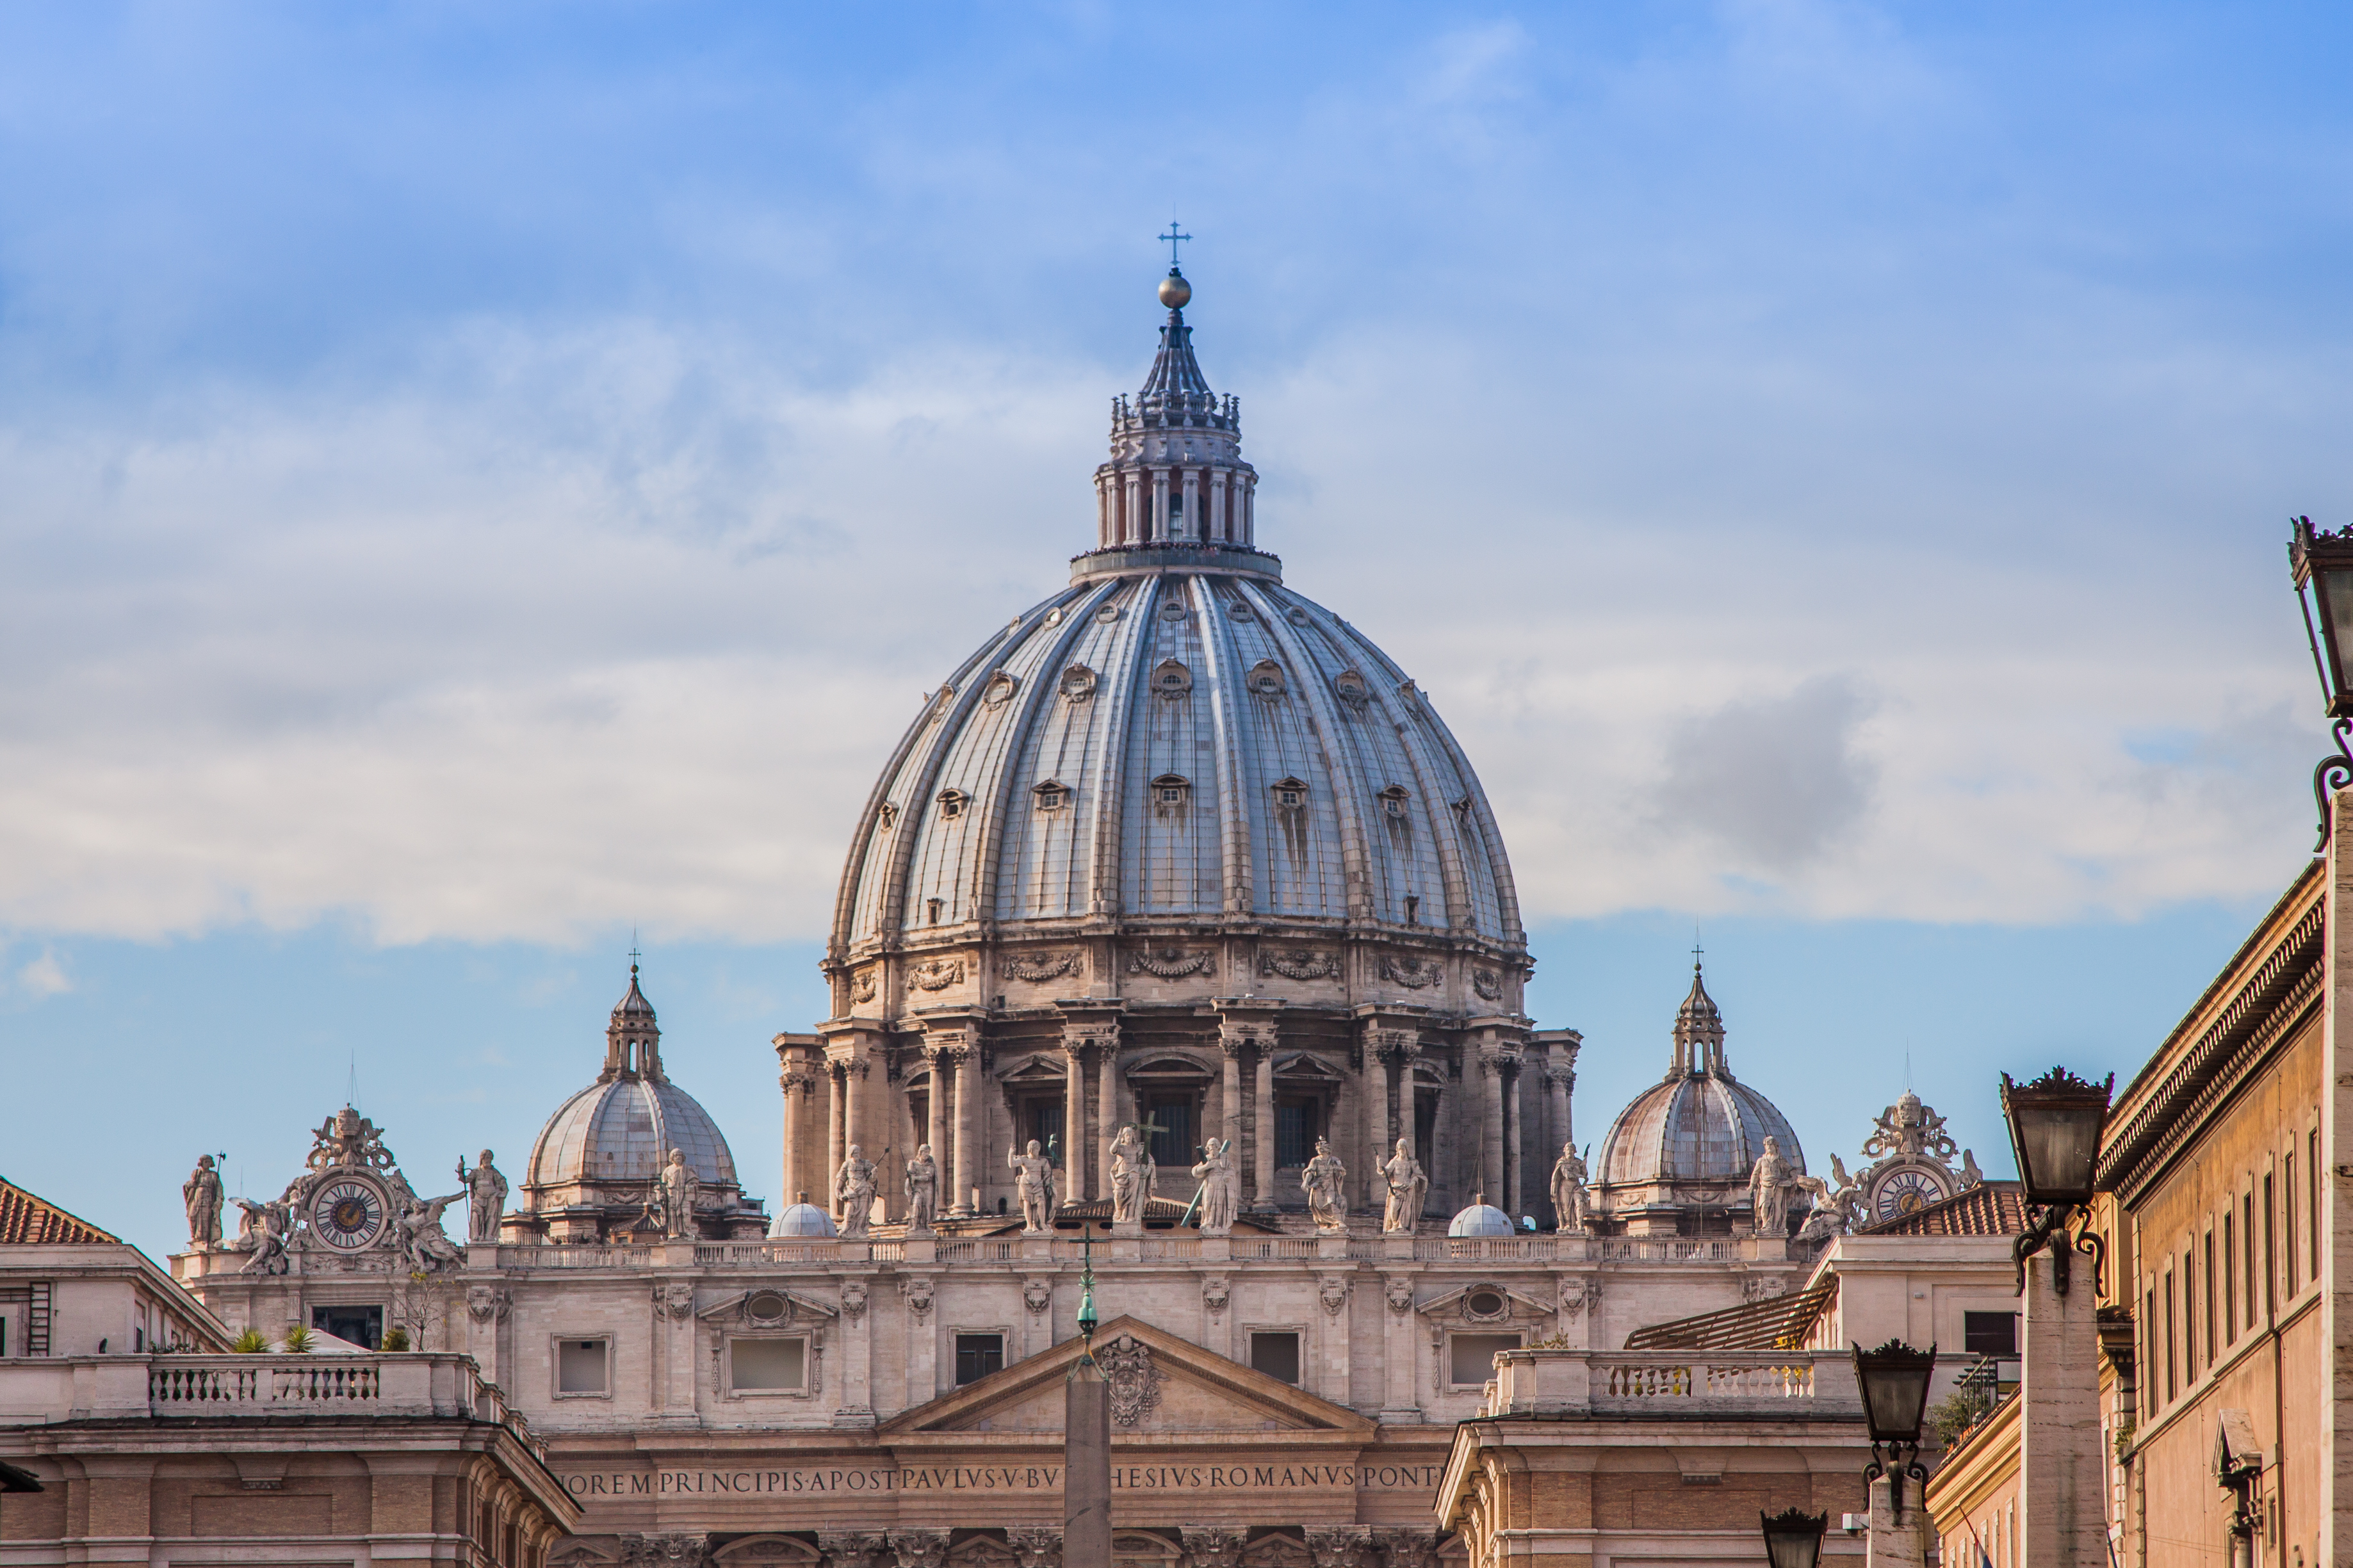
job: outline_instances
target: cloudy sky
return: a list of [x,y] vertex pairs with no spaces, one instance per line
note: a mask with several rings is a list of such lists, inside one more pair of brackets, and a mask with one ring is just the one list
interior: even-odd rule
[[1740,1070],[1789,1109],[1817,1163],[1856,1147],[1905,1073],[1997,1168],[1994,1068],[2135,1069],[2307,853],[2321,725],[2282,549],[2291,513],[2350,522],[2348,25],[2317,7],[1781,5],[1584,6],[362,6],[98,5],[0,12],[0,1172],[161,1250],[195,1152],[273,1193],[351,1085],[417,1169],[489,1142],[513,1169],[552,1105],[592,1074],[637,929],[679,1077],[718,1110],[754,1191],[776,1200],[773,1034],[817,1016],[816,949],[853,811],[920,696],[1086,546],[1108,400],[1142,379],[1171,214],[1189,231],[1198,346],[1214,385],[1240,395],[1268,542],[1301,590],[1342,610],[1419,677],[1477,762],[1507,834],[1538,953],[1541,1021],[1585,1028],[1581,1134],[1660,1069],[1696,924]]

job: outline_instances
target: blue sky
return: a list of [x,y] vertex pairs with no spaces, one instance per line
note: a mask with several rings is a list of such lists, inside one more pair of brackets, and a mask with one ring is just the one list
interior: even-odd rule
[[1995,1167],[1994,1069],[2134,1068],[2304,860],[2320,725],[2281,551],[2290,513],[2349,521],[2347,23],[2321,7],[1787,5],[984,7],[90,5],[0,12],[0,1171],[162,1250],[195,1152],[227,1148],[274,1189],[349,1080],[417,1169],[490,1142],[516,1166],[541,1117],[590,1072],[636,926],[679,1073],[720,1114],[755,1191],[776,1199],[772,1034],[816,1016],[815,949],[851,813],[919,695],[1085,545],[1107,399],[1141,380],[1169,214],[1191,231],[1197,342],[1213,385],[1240,395],[1266,542],[1421,680],[1482,771],[1529,905],[1540,1019],[1587,1031],[1577,1119],[1587,1135],[1655,1071],[1699,922],[1738,1069],[1785,1105],[1816,1162],[1857,1146],[1904,1071]]

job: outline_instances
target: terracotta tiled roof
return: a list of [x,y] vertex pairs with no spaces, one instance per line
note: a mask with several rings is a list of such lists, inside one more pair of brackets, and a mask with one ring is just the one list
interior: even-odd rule
[[1995,1237],[2021,1235],[2028,1224],[2021,1183],[1989,1180],[1904,1216],[1862,1227],[1855,1234],[1866,1236],[1927,1236]]
[[0,1245],[91,1245],[120,1244],[120,1238],[90,1225],[60,1208],[0,1178]]
[[1780,1296],[1637,1329],[1627,1338],[1626,1350],[1679,1349],[1755,1350],[1793,1349],[1802,1347],[1821,1310],[1837,1289],[1834,1279],[1796,1294]]

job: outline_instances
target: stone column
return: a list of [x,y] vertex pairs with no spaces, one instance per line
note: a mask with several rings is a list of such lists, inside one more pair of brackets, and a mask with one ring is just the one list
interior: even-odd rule
[[1208,535],[1213,542],[1224,542],[1227,538],[1228,498],[1229,470],[1219,469],[1211,475],[1208,495]]
[[1117,1133],[1119,1119],[1117,1097],[1117,1055],[1115,1041],[1099,1044],[1097,1054],[1097,1149],[1099,1186],[1108,1199],[1113,1191],[1112,1172],[1113,1144]]
[[1063,1047],[1066,1063],[1064,1126],[1061,1151],[1062,1163],[1060,1199],[1066,1204],[1088,1201],[1087,1159],[1083,1158],[1085,1117],[1085,1049],[1083,1044],[1066,1038]]
[[1111,526],[1110,486],[1107,479],[1100,478],[1097,481],[1098,503],[1098,529],[1099,545],[1107,546],[1113,542]]
[[827,1096],[826,1110],[828,1125],[828,1162],[818,1189],[826,1198],[825,1207],[838,1221],[840,1216],[839,1202],[834,1194],[836,1177],[845,1158],[844,1149],[843,1093],[839,1064],[828,1060],[823,1066]]
[[[1541,1164],[1548,1169],[1563,1147],[1574,1142],[1570,1094],[1575,1078],[1573,1068],[1554,1064],[1545,1070],[1548,1094],[1548,1133]],[[1560,1215],[1550,1208],[1549,1182],[1545,1196],[1549,1220],[1556,1228]]]
[[1243,522],[1240,542],[1247,546],[1254,546],[1254,477],[1244,476],[1240,479],[1242,489],[1240,504]]
[[782,1172],[784,1190],[780,1196],[780,1207],[797,1201],[799,1192],[810,1190],[801,1168],[803,1156],[799,1131],[807,1111],[814,1075],[801,1061],[790,1059],[778,1079],[783,1098],[782,1150]]
[[1391,1032],[1366,1027],[1363,1049],[1365,1100],[1365,1153],[1363,1166],[1365,1200],[1377,1223],[1385,1206],[1386,1184],[1377,1169],[1388,1159],[1390,1138],[1388,1061],[1392,1049]]
[[1228,1157],[1235,1162],[1238,1180],[1242,1129],[1240,1076],[1240,1058],[1249,1047],[1248,1038],[1229,1029],[1222,1034],[1220,1041],[1221,1063],[1220,1095],[1221,1138],[1228,1142]]
[[1275,1207],[1275,1178],[1276,1160],[1272,1048],[1262,1041],[1258,1053],[1255,1076],[1254,1113],[1256,1131],[1254,1167],[1255,1187],[1252,1207],[1269,1212]]
[[[2021,1378],[2021,1447],[2022,1561],[2038,1568],[2106,1568],[2108,1549],[2104,1484],[2105,1463],[2100,1420],[2096,1301],[2090,1258],[2077,1256],[2071,1269],[2071,1290],[2063,1297],[2055,1288],[2052,1253],[2047,1249],[2027,1261]],[[1907,1519],[1917,1489],[1906,1488]]]
[[953,1214],[968,1217],[977,1212],[972,1194],[979,1174],[979,1124],[977,1113],[980,1097],[980,1055],[977,1042],[968,1040],[955,1048],[956,1069],[955,1143],[955,1189]]
[[[925,1138],[932,1149],[935,1165],[946,1172],[953,1161],[948,1144],[946,1114],[953,1052],[929,1042],[922,1047],[922,1057],[928,1068]],[[954,1194],[947,1194],[948,1203],[939,1205],[941,1213],[953,1206]]]
[[1149,524],[1149,537],[1155,540],[1166,540],[1170,534],[1168,511],[1169,475],[1166,469],[1155,469],[1152,471],[1153,487]]
[[1187,537],[1198,540],[1207,538],[1207,531],[1200,511],[1200,498],[1199,475],[1197,470],[1186,469],[1183,475],[1182,493]]
[[[842,1062],[845,1094],[844,1128],[844,1146],[865,1146],[870,1141],[867,1126],[869,1108],[865,1090],[871,1063],[863,1049],[857,1049]],[[880,1153],[880,1149],[866,1149],[868,1158]]]
[[1486,1043],[1478,1050],[1478,1068],[1482,1082],[1482,1100],[1479,1172],[1480,1201],[1501,1207],[1504,1197],[1503,1187],[1504,1141],[1503,1051],[1499,1047]]
[[1504,1120],[1504,1200],[1500,1205],[1516,1222],[1523,1209],[1521,1188],[1524,1183],[1522,1127],[1525,1103],[1520,1053],[1506,1051],[1502,1058],[1506,1110]]
[[1143,537],[1139,502],[1141,478],[1140,472],[1132,470],[1124,476],[1123,538],[1125,543],[1140,542]]

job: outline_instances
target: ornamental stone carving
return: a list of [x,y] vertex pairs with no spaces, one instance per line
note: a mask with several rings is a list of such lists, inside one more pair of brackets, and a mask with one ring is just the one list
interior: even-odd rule
[[1311,1527],[1305,1531],[1308,1548],[1315,1568],[1372,1568],[1372,1538],[1369,1527],[1356,1525]]
[[1474,969],[1472,974],[1472,992],[1481,999],[1493,1002],[1500,999],[1502,993],[1501,978],[1492,971]]
[[1225,1310],[1229,1301],[1230,1283],[1228,1278],[1221,1276],[1209,1276],[1202,1281],[1202,1297],[1205,1309],[1212,1317]]
[[839,1533],[818,1532],[818,1549],[824,1559],[825,1568],[873,1568],[874,1560],[885,1551],[885,1538],[881,1532],[849,1532]]
[[901,1289],[903,1301],[909,1310],[920,1320],[928,1314],[934,1303],[934,1288],[931,1279],[921,1277],[910,1277],[901,1279]]
[[888,1536],[889,1548],[895,1557],[896,1568],[940,1568],[945,1557],[951,1534],[945,1530],[892,1531]]
[[873,1002],[878,993],[877,972],[872,966],[856,971],[851,977],[850,991],[852,1002],[860,1004]]
[[936,992],[962,982],[965,977],[965,961],[961,958],[940,960],[928,960],[912,966],[908,973],[908,984],[925,992]]
[[512,1298],[510,1290],[485,1285],[470,1286],[467,1294],[467,1308],[469,1314],[475,1321],[487,1323],[506,1319],[511,1310]]
[[1007,978],[1029,983],[1043,983],[1065,976],[1078,974],[1083,967],[1083,954],[1076,950],[1059,953],[1041,954],[1034,957],[1009,953],[999,959],[998,969]]
[[657,1320],[665,1315],[674,1320],[683,1320],[692,1313],[694,1285],[688,1281],[656,1282],[651,1291]]
[[1344,966],[1338,954],[1303,950],[1264,952],[1261,954],[1260,972],[1263,977],[1280,976],[1301,982],[1341,978]]
[[1052,1298],[1051,1285],[1044,1279],[1034,1279],[1024,1283],[1024,1305],[1033,1316],[1042,1315],[1050,1308]]
[[1328,1315],[1336,1316],[1346,1305],[1353,1291],[1353,1280],[1345,1275],[1330,1274],[1323,1276],[1319,1282],[1319,1299],[1322,1306]]
[[620,1560],[625,1568],[705,1568],[711,1560],[708,1534],[697,1533],[667,1533],[663,1534],[624,1534],[620,1539]]
[[1443,978],[1443,967],[1439,962],[1385,954],[1379,962],[1379,973],[1382,978],[1409,989],[1424,989],[1438,984]]
[[1106,1380],[1111,1415],[1117,1426],[1133,1427],[1160,1401],[1160,1375],[1149,1347],[1131,1335],[1122,1335],[1094,1357]]
[[1176,979],[1197,974],[1213,978],[1216,973],[1214,953],[1208,951],[1189,952],[1173,946],[1131,952],[1126,971],[1130,973],[1147,973],[1162,979]]
[[1061,1568],[1061,1532],[1048,1527],[1017,1526],[1008,1530],[1008,1543],[1016,1558],[1018,1568]]
[[1238,1568],[1244,1543],[1244,1533],[1241,1530],[1220,1527],[1179,1526],[1179,1532],[1187,1568]]
[[1395,1528],[1376,1531],[1377,1541],[1386,1552],[1388,1568],[1435,1568],[1438,1558],[1438,1544],[1434,1532],[1409,1528]]
[[1409,1279],[1398,1277],[1390,1279],[1387,1285],[1386,1297],[1388,1306],[1394,1314],[1403,1317],[1411,1311],[1414,1301],[1414,1289]]
[[868,1288],[862,1281],[851,1280],[843,1285],[841,1295],[841,1305],[844,1315],[854,1322],[861,1318],[868,1305]]

